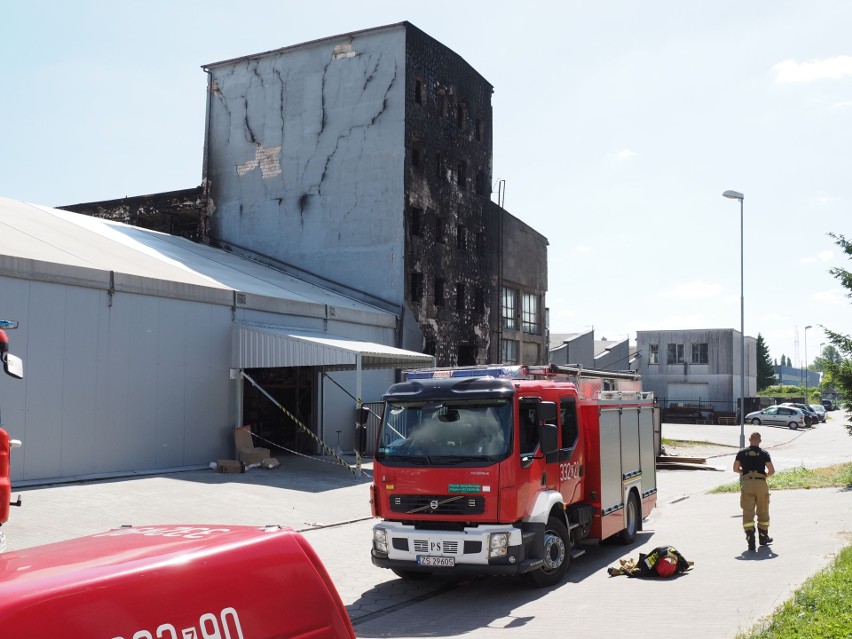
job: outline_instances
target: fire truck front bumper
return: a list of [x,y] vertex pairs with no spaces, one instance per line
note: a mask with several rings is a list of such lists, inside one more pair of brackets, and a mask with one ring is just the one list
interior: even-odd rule
[[390,522],[383,522],[373,527],[372,563],[379,567],[414,572],[465,574],[515,575],[535,570],[543,565],[543,559],[531,558],[529,551],[534,545],[538,535],[543,535],[543,530],[525,530],[509,525],[486,525],[467,527],[462,530],[429,530],[419,529],[412,525]]

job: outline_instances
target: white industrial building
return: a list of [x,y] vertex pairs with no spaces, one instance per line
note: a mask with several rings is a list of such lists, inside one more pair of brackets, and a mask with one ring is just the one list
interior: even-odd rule
[[[234,458],[233,428],[269,410],[242,377],[241,370],[262,378],[264,371],[278,370],[274,378],[299,380],[278,399],[286,406],[292,394],[303,396],[298,416],[323,442],[351,450],[356,401],[376,401],[395,378],[397,368],[433,364],[431,356],[399,349],[399,315],[223,251],[165,234],[46,207],[0,198],[0,318],[20,321],[20,327],[9,332],[11,351],[24,360],[24,380],[0,377],[0,412],[3,427],[24,445],[12,455],[12,481],[18,485],[86,477],[101,477],[205,466],[217,458]],[[299,430],[284,420],[269,431],[273,437]],[[303,451],[319,453],[314,442]]]

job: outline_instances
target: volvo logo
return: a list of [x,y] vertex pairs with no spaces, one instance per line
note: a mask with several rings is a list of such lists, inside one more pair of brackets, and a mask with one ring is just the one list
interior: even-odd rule
[[439,502],[437,499],[433,499],[432,501],[431,499],[429,506],[431,510],[435,511],[437,510],[439,506]]

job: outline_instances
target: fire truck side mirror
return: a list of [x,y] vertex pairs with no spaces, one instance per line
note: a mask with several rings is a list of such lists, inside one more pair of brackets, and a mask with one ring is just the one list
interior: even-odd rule
[[364,406],[356,408],[356,424],[354,436],[354,448],[359,455],[363,455],[367,449],[367,429],[366,425],[370,412],[368,408]]
[[539,420],[542,422],[555,422],[557,418],[557,408],[555,402],[543,401],[539,403]]
[[554,452],[558,449],[557,428],[556,424],[545,423],[541,425],[540,430],[541,434],[540,441],[541,452],[546,455]]
[[555,402],[540,402],[539,407],[540,433],[540,445],[542,453],[546,454],[554,452],[558,449],[558,429],[556,424],[557,408]]
[[6,353],[2,355],[3,364],[6,374],[19,379],[23,379],[23,363],[20,358],[10,353]]

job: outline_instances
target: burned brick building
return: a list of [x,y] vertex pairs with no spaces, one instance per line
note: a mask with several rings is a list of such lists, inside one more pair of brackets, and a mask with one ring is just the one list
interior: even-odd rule
[[[545,302],[547,283],[547,239],[492,201],[492,86],[460,56],[406,21],[205,65],[208,87],[203,170],[204,205],[198,224],[204,241],[301,276],[394,310],[399,318],[398,347],[431,354],[442,366],[502,362],[542,363],[547,362]],[[77,205],[73,210],[97,213],[95,205]]]

